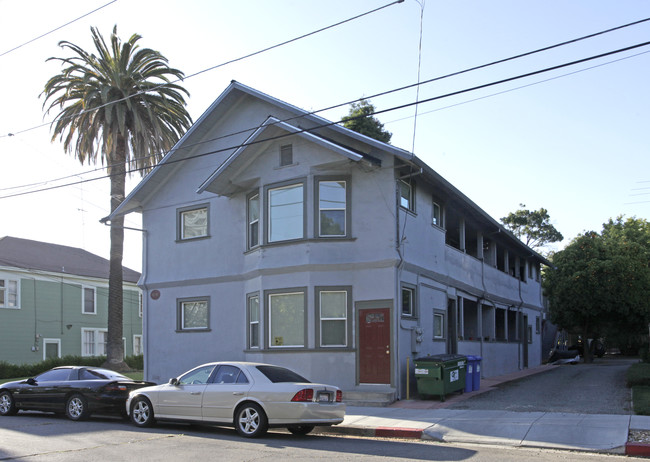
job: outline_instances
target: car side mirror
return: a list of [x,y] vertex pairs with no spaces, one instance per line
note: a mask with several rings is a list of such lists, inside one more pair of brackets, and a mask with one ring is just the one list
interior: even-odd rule
[[179,382],[177,378],[170,378],[168,383],[171,385],[178,385],[179,383]]
[[28,383],[26,384],[32,385],[36,385],[37,383],[35,379],[33,378],[28,378],[26,382]]

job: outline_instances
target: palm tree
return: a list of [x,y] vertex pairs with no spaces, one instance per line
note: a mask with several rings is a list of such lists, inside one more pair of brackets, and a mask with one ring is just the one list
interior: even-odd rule
[[[184,94],[190,96],[185,89],[173,83],[183,78],[183,72],[168,66],[168,60],[157,51],[147,48],[141,48],[136,44],[142,37],[134,33],[127,42],[121,42],[115,25],[110,38],[110,49],[96,28],[90,28],[97,55],[90,53],[67,41],[58,42],[60,47],[70,50],[74,55],[68,58],[48,58],[62,63],[63,71],[49,79],[42,94],[45,98],[43,106],[46,114],[56,107],[60,111],[51,124],[53,142],[60,139],[67,153],[72,153],[82,163],[106,163],[111,184],[111,214],[125,198],[125,174],[136,171],[143,175],[155,165],[193,123],[185,107]],[[107,360],[105,366],[117,370],[126,368],[122,341],[123,321],[122,263],[124,234],[123,217],[118,217],[110,222],[110,265],[109,276]]]

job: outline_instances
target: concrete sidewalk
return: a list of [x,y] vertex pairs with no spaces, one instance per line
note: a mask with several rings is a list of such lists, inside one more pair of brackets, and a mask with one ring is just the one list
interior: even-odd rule
[[446,401],[430,400],[407,400],[399,401],[388,407],[348,407],[344,422],[327,430],[331,433],[365,436],[425,439],[443,442],[491,444],[517,447],[522,446],[600,452],[626,453],[632,455],[650,456],[650,445],[642,443],[628,443],[629,430],[650,430],[650,416],[535,412],[518,412],[494,410],[457,410],[445,409],[450,405],[493,389],[502,383],[553,369],[558,366],[545,365],[504,376],[482,380],[480,390],[467,393],[448,395]]

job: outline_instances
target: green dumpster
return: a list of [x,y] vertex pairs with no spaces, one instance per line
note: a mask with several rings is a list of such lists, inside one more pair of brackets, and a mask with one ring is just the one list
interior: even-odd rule
[[455,391],[459,391],[463,392],[465,388],[467,358],[465,356],[456,354],[443,354],[418,358],[414,360],[418,392],[420,396],[435,395],[439,396],[442,402],[445,400],[445,395]]

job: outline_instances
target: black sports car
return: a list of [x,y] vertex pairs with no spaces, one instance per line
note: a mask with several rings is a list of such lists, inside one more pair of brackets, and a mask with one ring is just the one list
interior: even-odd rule
[[130,391],[146,386],[155,385],[150,382],[138,382],[116,372],[101,368],[77,366],[64,366],[51,369],[33,378],[0,384],[0,416],[15,415],[20,410],[33,410],[66,414],[70,420],[84,420],[94,413],[115,413],[126,415],[125,403]]

